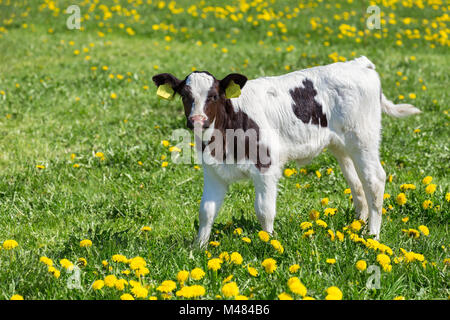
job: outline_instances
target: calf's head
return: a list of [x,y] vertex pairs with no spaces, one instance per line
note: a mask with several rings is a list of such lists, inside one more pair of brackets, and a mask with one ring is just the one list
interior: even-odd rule
[[235,73],[229,74],[223,80],[218,80],[211,74],[205,71],[190,73],[183,81],[168,73],[163,73],[153,76],[152,80],[158,88],[157,95],[164,99],[171,99],[178,93],[182,98],[188,128],[193,129],[195,125],[205,129],[212,125],[221,112],[227,112],[227,99],[238,97],[247,80],[245,76]]

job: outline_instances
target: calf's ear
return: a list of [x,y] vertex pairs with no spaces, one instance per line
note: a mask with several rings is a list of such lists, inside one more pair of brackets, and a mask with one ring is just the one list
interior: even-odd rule
[[152,77],[152,79],[155,84],[158,88],[157,90],[157,94],[160,98],[168,100],[174,99],[173,98],[181,82],[181,80],[180,80],[171,74],[167,73],[162,73]]
[[220,80],[220,88],[224,91],[226,96],[228,99],[233,98],[239,97],[241,93],[241,91],[240,91],[244,86],[247,81],[247,77],[241,74],[236,73],[232,73],[228,75],[224,78],[225,79]]

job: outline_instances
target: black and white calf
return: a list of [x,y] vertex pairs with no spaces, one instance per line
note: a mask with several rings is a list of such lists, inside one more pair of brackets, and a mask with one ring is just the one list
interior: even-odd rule
[[[410,104],[394,104],[383,95],[380,80],[374,65],[365,56],[353,60],[301,70],[280,76],[266,77],[250,80],[239,74],[230,74],[220,81],[208,72],[193,72],[182,81],[167,73],[156,75],[152,79],[165,99],[177,93],[182,97],[188,127],[212,128],[223,135],[208,135],[200,151],[205,151],[213,161],[204,165],[204,189],[200,206],[198,242],[203,247],[208,241],[214,220],[220,208],[230,183],[243,178],[252,178],[255,188],[255,210],[263,230],[272,234],[276,208],[277,185],[285,162],[295,160],[301,165],[305,165],[325,148],[329,149],[336,158],[351,189],[357,217],[368,222],[369,233],[379,238],[382,215],[382,208],[385,180],[385,173],[380,163],[379,148],[381,137],[381,112],[398,118],[421,112]],[[230,139],[227,132],[239,130],[245,133],[250,131],[255,132],[257,156],[250,156],[250,138],[236,135]],[[219,155],[206,147],[212,143],[223,145],[223,154]],[[235,154],[237,147],[229,142],[244,143],[244,153],[239,156]],[[231,162],[223,160],[233,153]]]

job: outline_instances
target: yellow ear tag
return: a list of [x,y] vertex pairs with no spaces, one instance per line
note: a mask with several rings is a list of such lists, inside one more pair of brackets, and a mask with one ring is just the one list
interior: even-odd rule
[[227,99],[236,98],[240,96],[241,94],[240,86],[235,83],[231,80],[228,86],[225,91]]
[[158,97],[162,98],[163,99],[169,100],[173,99],[174,95],[174,91],[171,86],[167,84],[163,84],[158,87],[157,92]]

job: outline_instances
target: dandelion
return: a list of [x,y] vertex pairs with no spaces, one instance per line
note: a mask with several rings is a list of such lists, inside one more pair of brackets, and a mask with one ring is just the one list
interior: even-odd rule
[[215,258],[210,260],[209,260],[207,264],[208,265],[208,269],[215,271],[219,270],[221,267],[222,260],[218,259],[219,258]]
[[379,264],[383,266],[386,265],[390,264],[391,261],[388,255],[384,254],[378,254],[376,259]]
[[329,198],[325,197],[327,198],[322,198],[320,202],[322,206],[324,206],[328,205],[329,201]]
[[300,227],[302,230],[306,230],[312,228],[312,223],[310,222],[302,222],[300,225]]
[[293,300],[292,296],[291,296],[288,294],[284,292],[278,295],[279,300]]
[[366,270],[367,266],[367,265],[366,261],[362,260],[358,260],[355,265],[356,267],[359,271],[363,271]]
[[238,265],[242,264],[243,260],[242,256],[237,252],[233,252],[230,257],[230,262],[235,264]]
[[320,213],[316,210],[311,210],[309,214],[309,216],[310,220],[314,220],[313,221],[318,219],[320,217]]
[[343,295],[341,291],[338,287],[334,286],[327,288],[326,291],[327,295],[325,299],[328,300],[342,300]]
[[23,296],[16,294],[12,296],[11,296],[10,300],[24,300]]
[[210,243],[209,244],[214,247],[218,247],[220,244],[220,242],[216,241],[210,241]]
[[147,289],[143,287],[140,284],[135,286],[131,289],[131,291],[137,299],[138,298],[146,298],[148,295],[148,291]]
[[426,236],[430,235],[429,234],[429,230],[428,227],[427,227],[424,225],[420,225],[418,228],[421,233]]
[[17,247],[18,245],[17,241],[13,240],[9,239],[11,240],[5,240],[2,245],[3,249],[7,250],[11,250]]
[[112,92],[110,96],[111,98],[112,99],[117,99],[117,94],[113,92],[113,94]]
[[270,274],[274,272],[277,269],[276,260],[275,260],[271,258],[266,258],[261,264],[265,269],[266,272]]
[[54,277],[58,279],[60,276],[60,271],[55,268],[56,267],[50,266],[48,268],[48,272],[52,274]]
[[403,229],[402,231],[407,234],[411,237],[416,239],[420,237],[420,232],[418,230],[414,229]]
[[167,161],[163,161],[165,162],[162,162],[161,167],[163,167],[164,168],[168,166],[168,162]]
[[360,230],[361,228],[361,222],[357,220],[353,221],[350,225],[350,229],[356,232]]
[[401,206],[405,204],[407,201],[407,199],[405,193],[400,193],[399,195],[398,193],[396,200],[397,204],[401,205]]
[[183,283],[188,279],[189,275],[189,271],[185,270],[182,270],[177,273],[177,280],[181,283]]
[[247,237],[242,237],[241,240],[247,243],[251,243],[251,239]]
[[422,204],[423,209],[427,210],[432,208],[433,204],[431,200],[425,200]]
[[293,175],[294,173],[295,175],[295,170],[288,168],[284,170],[284,175],[287,177],[289,177]]
[[72,270],[74,266],[72,262],[70,262],[67,258],[66,260],[65,258],[60,260],[60,265],[67,270]]
[[247,269],[248,273],[252,276],[254,277],[258,276],[258,273],[257,269],[256,269],[252,267],[248,266]]
[[325,216],[329,216],[327,215],[334,216],[336,214],[337,210],[336,208],[326,208],[324,211]]
[[115,281],[114,285],[115,289],[119,291],[123,291],[124,290],[126,285],[128,285],[128,282],[124,279],[117,279],[119,280]]
[[405,297],[403,296],[397,296],[392,299],[394,300],[405,300]]
[[152,228],[148,226],[143,226],[141,229],[142,232],[148,232],[152,230]]
[[315,233],[313,229],[309,229],[309,230],[304,233],[303,233],[302,237],[304,238],[308,238],[310,237]]
[[115,275],[109,275],[104,278],[104,285],[106,285],[106,286],[111,288],[114,287],[117,280],[117,279]]
[[50,258],[43,256],[41,257],[40,257],[39,261],[50,267],[51,266],[53,266],[53,262]]
[[242,228],[236,228],[233,232],[233,234],[241,235],[243,231]]
[[334,230],[328,229],[327,232],[328,236],[330,237],[331,241],[334,241],[335,239],[335,235],[333,231]]
[[433,194],[436,190],[436,184],[429,184],[425,189],[426,193],[429,194]]
[[289,268],[289,272],[292,273],[296,273],[300,268],[301,267],[297,264],[293,264],[295,265],[291,265]]
[[229,256],[228,252],[225,251],[219,254],[219,259],[222,261],[220,262],[227,261],[230,259],[230,254]]
[[328,224],[324,221],[320,219],[317,219],[315,222],[317,225],[323,228],[327,228]]
[[239,295],[239,289],[236,283],[237,282],[231,282],[224,285],[221,290],[222,294],[227,298],[234,297],[238,295]]
[[136,270],[142,268],[146,266],[146,262],[142,257],[138,256],[133,258],[128,261],[129,265],[132,270]]
[[120,296],[121,301],[122,300],[135,300],[133,296],[130,294],[127,293]]
[[166,280],[162,282],[160,286],[157,287],[156,290],[162,292],[167,293],[171,292],[176,288],[176,284],[174,281],[170,280]]
[[97,280],[92,284],[92,288],[95,290],[101,290],[104,286],[105,284],[103,280]]
[[81,257],[82,258],[77,259],[79,260],[77,261],[79,266],[84,267],[87,265],[87,261],[86,259]]
[[120,262],[127,263],[128,261],[128,260],[124,255],[118,254],[116,254],[112,256],[112,261],[116,262]]
[[307,292],[307,290],[306,288],[297,277],[293,277],[288,280],[287,284],[291,292],[302,296],[302,297],[306,296]]
[[282,254],[284,251],[284,249],[280,242],[277,240],[271,240],[270,243],[275,250]]
[[259,237],[261,241],[266,242],[268,242],[270,238],[270,235],[265,231],[259,231],[258,233],[258,237]]
[[92,245],[92,241],[88,239],[83,239],[85,240],[80,241],[80,247],[91,247]]
[[427,185],[429,185],[431,182],[433,178],[430,176],[426,176],[424,179],[423,177],[422,184]]
[[200,268],[194,268],[191,272],[191,278],[195,280],[200,280],[205,276],[205,272]]

